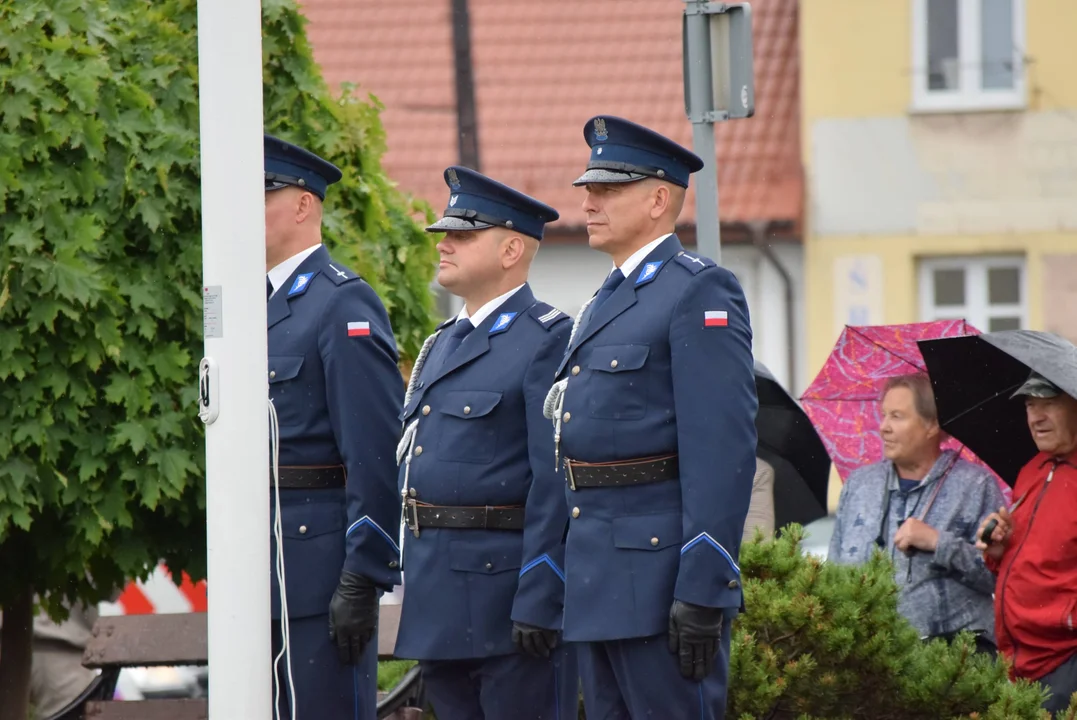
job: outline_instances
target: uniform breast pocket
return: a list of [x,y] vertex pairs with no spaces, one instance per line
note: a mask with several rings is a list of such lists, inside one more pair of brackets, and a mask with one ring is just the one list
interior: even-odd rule
[[648,345],[634,344],[630,345],[608,345],[595,347],[586,366],[592,371],[587,394],[590,415],[596,418],[620,420],[632,420],[644,417],[647,407],[647,389],[645,365],[650,349]]
[[498,427],[496,409],[502,400],[502,393],[489,391],[455,391],[446,393],[442,406],[438,409],[440,413],[438,420],[438,455],[440,459],[448,461],[484,464],[492,462],[498,442]]
[[296,382],[304,362],[304,356],[277,355],[269,357],[268,370],[268,378],[270,386],[270,397],[273,399],[279,425],[288,426],[298,424],[303,416],[303,403],[307,401],[302,395],[301,383]]

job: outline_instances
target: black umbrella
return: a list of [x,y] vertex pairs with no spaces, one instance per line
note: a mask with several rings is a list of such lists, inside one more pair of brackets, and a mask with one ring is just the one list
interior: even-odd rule
[[823,443],[800,404],[786,391],[765,366],[757,361],[754,365],[759,408],[756,420],[756,427],[758,438],[757,455],[775,468],[774,504],[775,508],[775,527],[780,529],[787,524],[795,522],[804,525],[827,515],[827,492],[831,462]]
[[964,444],[1012,487],[1020,470],[1038,451],[1029,431],[1023,401],[1010,397],[1034,369],[1072,397],[1077,397],[1077,346],[1056,335],[1039,331],[1013,330],[971,336],[919,341],[919,346],[932,381],[941,427]]

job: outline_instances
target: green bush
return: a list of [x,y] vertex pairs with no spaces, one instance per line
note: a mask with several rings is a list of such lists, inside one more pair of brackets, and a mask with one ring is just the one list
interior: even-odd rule
[[735,622],[731,657],[728,717],[732,719],[807,720],[826,718],[877,720],[963,718],[1010,720],[1041,718],[1042,690],[1038,684],[1009,682],[1005,662],[974,653],[972,637],[966,633],[950,646],[941,641],[921,642],[915,629],[897,612],[897,590],[889,557],[879,551],[867,564],[857,567],[823,562],[800,551],[801,527],[791,524],[777,540],[749,542],[742,547],[740,556],[747,612]]

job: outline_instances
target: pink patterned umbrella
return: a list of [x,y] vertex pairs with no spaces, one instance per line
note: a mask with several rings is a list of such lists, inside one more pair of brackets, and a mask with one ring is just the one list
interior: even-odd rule
[[[899,375],[927,370],[916,342],[921,340],[981,334],[962,319],[931,322],[883,326],[846,326],[821,371],[801,397],[802,405],[818,432],[843,482],[853,469],[883,459],[882,443],[879,428],[881,415],[880,397],[886,379]],[[986,467],[974,454],[950,437],[943,447],[961,450],[966,459]],[[1004,493],[1010,488],[992,472]]]

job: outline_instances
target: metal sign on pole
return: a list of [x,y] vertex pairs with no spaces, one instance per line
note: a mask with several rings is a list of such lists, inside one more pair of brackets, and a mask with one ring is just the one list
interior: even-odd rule
[[198,0],[198,41],[205,354],[199,372],[199,414],[206,426],[208,594],[209,719],[214,720],[265,720],[272,717],[270,588],[268,407],[265,272],[261,14],[260,0]]
[[754,113],[754,80],[751,7],[749,3],[729,3],[686,0],[683,27],[683,53],[686,114],[693,125],[693,151],[704,160],[704,168],[696,174],[696,218],[697,250],[721,264],[717,162],[713,123],[731,119],[751,117]]

